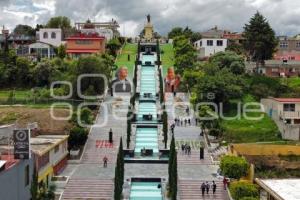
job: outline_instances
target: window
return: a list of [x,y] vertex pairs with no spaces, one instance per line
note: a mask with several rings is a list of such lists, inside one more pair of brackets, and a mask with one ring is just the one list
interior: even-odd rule
[[56,38],[56,33],[54,32],[51,33],[51,38],[54,39]]
[[217,40],[217,46],[223,46],[223,40]]
[[28,186],[30,181],[30,172],[29,165],[26,165],[25,170],[25,186]]
[[290,112],[294,112],[295,110],[295,104],[284,104],[283,107],[283,111]]
[[274,72],[278,72],[279,71],[278,68],[272,68],[271,71]]
[[200,41],[200,47],[202,47],[202,41]]
[[48,33],[46,32],[43,33],[43,38],[46,39],[48,38]]
[[87,45],[92,44],[92,41],[90,40],[76,40],[76,44],[81,45]]
[[213,40],[207,40],[207,46],[213,46]]
[[288,48],[288,43],[286,42],[280,42],[280,48]]
[[56,145],[58,146],[55,146],[54,152],[57,153],[59,150],[59,146],[61,145]]
[[296,45],[297,48],[300,48],[300,42],[297,42]]

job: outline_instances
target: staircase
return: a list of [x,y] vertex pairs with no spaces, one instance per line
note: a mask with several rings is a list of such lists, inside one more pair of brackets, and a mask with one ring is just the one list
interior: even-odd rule
[[[206,191],[204,196],[202,196],[201,188],[200,188],[202,183],[207,181],[195,180],[179,180],[179,192],[180,200],[198,200],[202,199],[209,200],[229,200],[229,198],[226,190],[223,189],[223,185],[222,181],[215,181],[216,185],[217,184],[216,192],[214,195],[212,192],[212,187],[210,187],[209,194],[206,194]],[[212,181],[209,181],[209,184],[212,184]]]
[[77,199],[88,199],[107,200],[111,200],[112,198],[113,185],[113,181],[108,179],[107,180],[91,179],[70,179],[68,182],[67,186],[64,191],[61,199],[68,199],[72,200]]

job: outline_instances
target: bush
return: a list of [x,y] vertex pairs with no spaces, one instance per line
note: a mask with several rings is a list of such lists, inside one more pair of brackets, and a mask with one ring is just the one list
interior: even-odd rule
[[244,197],[239,200],[259,200],[259,198],[251,197]]
[[228,177],[232,178],[239,179],[243,176],[246,176],[248,171],[249,165],[245,159],[246,158],[241,157],[231,156],[223,156],[221,160],[221,164],[220,167],[223,174]]
[[242,198],[246,197],[258,198],[259,194],[259,193],[258,189],[256,185],[249,182],[243,181],[237,181],[239,182],[234,182],[230,184],[230,192],[233,199],[238,200],[242,200]]

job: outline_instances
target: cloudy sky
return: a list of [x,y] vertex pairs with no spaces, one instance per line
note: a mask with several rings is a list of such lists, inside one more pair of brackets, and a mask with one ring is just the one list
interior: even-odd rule
[[106,21],[114,18],[121,24],[120,33],[129,36],[134,36],[138,34],[142,28],[146,20],[146,15],[151,13],[152,21],[156,31],[164,35],[174,26],[189,26],[195,31],[204,31],[216,25],[221,28],[236,31],[241,31],[244,25],[257,10],[261,12],[268,20],[278,35],[294,35],[300,33],[300,0],[125,0],[28,0],[0,0],[0,26],[4,25],[10,29],[14,28],[18,24],[26,24],[34,26],[37,23],[41,24],[46,23],[51,16],[63,15],[69,17],[73,23],[76,21],[85,21],[88,17],[93,21]]

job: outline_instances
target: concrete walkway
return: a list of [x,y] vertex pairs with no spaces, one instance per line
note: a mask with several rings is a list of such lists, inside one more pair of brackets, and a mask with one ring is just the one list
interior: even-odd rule
[[[126,118],[128,103],[128,101],[118,102],[114,101],[111,99],[107,99],[103,105],[107,107],[107,113],[105,107],[102,107],[97,120],[91,129],[80,163],[68,166],[62,175],[70,176],[63,192],[62,199],[86,199],[111,200],[113,197],[113,188],[114,171],[120,138],[121,136],[126,135]],[[112,128],[113,134],[113,143],[111,146],[108,142],[108,133],[111,127]],[[104,168],[102,159],[105,155],[108,159],[108,164],[107,168]],[[119,117],[125,117],[122,119]]]

